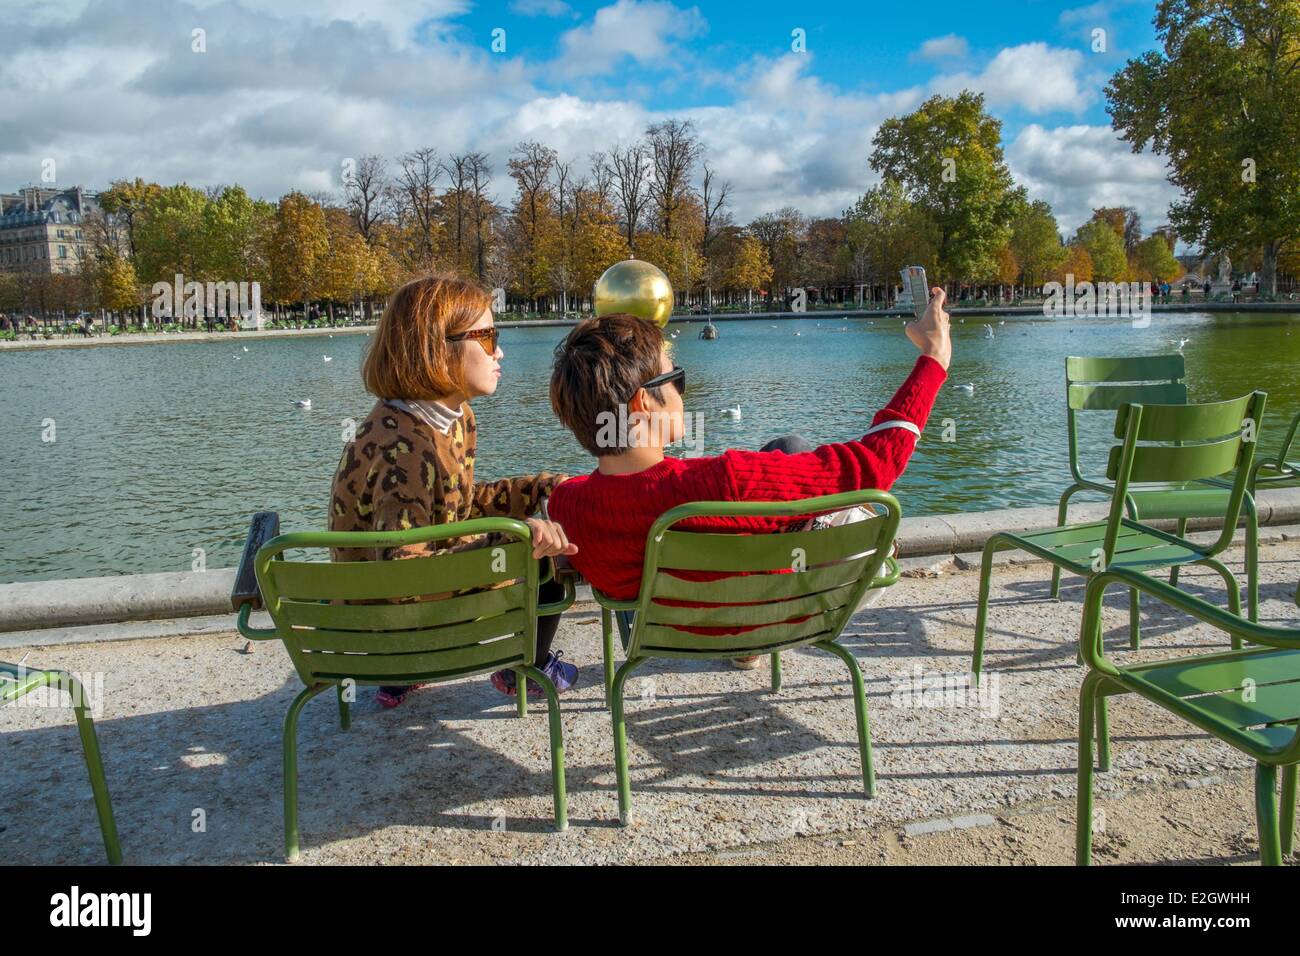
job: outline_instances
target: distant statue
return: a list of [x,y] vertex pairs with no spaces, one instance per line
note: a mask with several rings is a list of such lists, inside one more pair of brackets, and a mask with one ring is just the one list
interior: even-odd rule
[[1217,279],[1219,284],[1229,284],[1231,281],[1231,260],[1225,252],[1220,258],[1218,264],[1218,272]]

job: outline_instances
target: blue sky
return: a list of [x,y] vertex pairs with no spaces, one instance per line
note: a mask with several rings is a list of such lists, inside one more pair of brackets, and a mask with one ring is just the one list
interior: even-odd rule
[[[932,2],[924,6],[835,3],[514,0],[487,4],[458,0],[8,0],[6,57],[0,60],[0,189],[37,180],[46,161],[53,159],[59,184],[97,188],[124,176],[209,186],[236,182],[272,199],[291,189],[337,191],[343,161],[369,152],[394,157],[417,146],[432,145],[444,155],[474,149],[492,157],[497,200],[510,201],[505,162],[519,140],[540,139],[582,170],[589,152],[636,140],[648,124],[671,116],[694,121],[713,167],[733,186],[733,212],[738,222],[790,204],[809,215],[837,215],[877,180],[868,165],[872,136],[883,119],[906,112],[932,94],[978,89],[1004,125],[1004,149],[1013,172],[1033,196],[1051,202],[1064,229],[1072,230],[1098,205],[1134,205],[1149,229],[1164,223],[1173,197],[1162,157],[1132,152],[1111,133],[1101,90],[1128,58],[1154,46],[1153,1],[1103,0],[1093,4]],[[504,30],[505,52],[492,51],[493,30]],[[1105,50],[1094,52],[1094,30],[1105,30]],[[804,31],[804,50],[793,50],[795,29]]]
[[[1009,9],[1003,4],[935,0],[924,5],[924,16],[918,19],[911,4],[848,3],[730,2],[676,4],[681,11],[697,11],[673,37],[673,56],[661,58],[624,55],[613,70],[585,83],[588,92],[617,95],[625,91],[646,91],[641,102],[656,110],[727,105],[734,95],[724,82],[698,83],[694,67],[710,67],[720,72],[745,65],[756,56],[779,57],[791,52],[793,29],[804,29],[810,64],[807,72],[845,92],[872,94],[923,84],[945,73],[978,73],[1004,48],[1040,43],[1054,50],[1085,53],[1089,70],[1109,76],[1130,58],[1157,44],[1151,20],[1154,2],[1051,3],[1028,0]],[[563,0],[522,0],[514,3],[479,4],[451,20],[427,22],[416,30],[427,35],[453,37],[462,43],[487,43],[493,28],[506,29],[507,54],[543,61],[564,47],[566,33],[589,28],[597,12],[614,4],[567,2]],[[1100,85],[1088,86],[1089,100],[1083,109],[1031,113],[1015,107],[999,112],[1013,135],[1028,117],[1108,123]],[[573,78],[556,76],[547,84],[557,91],[574,90]],[[1093,52],[1093,29],[1106,30],[1106,51]],[[924,43],[947,38],[951,42],[933,45],[929,56],[921,51]]]

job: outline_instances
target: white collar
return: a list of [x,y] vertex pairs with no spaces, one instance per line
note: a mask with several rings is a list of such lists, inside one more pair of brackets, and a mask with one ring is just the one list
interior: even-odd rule
[[385,403],[411,413],[442,434],[446,435],[450,433],[452,425],[462,420],[464,413],[463,407],[454,410],[439,402],[432,400],[413,400],[409,402],[398,399],[388,399]]

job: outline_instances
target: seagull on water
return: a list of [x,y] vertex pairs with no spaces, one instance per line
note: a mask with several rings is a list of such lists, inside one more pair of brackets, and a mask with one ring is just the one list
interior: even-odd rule
[[740,408],[738,405],[730,408],[725,408],[721,410],[724,417],[736,419],[742,418],[742,413]]
[[974,392],[974,387],[973,383],[966,383],[964,384],[954,384],[952,387],[959,391],[972,396]]
[[304,399],[302,400],[294,400],[293,405],[299,408],[311,409],[312,403],[311,399]]
[[333,360],[331,356],[326,355],[322,358],[324,362],[329,362]]

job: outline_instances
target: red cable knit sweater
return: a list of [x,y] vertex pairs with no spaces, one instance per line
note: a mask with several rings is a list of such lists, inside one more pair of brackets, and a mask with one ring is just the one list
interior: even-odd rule
[[[605,475],[595,471],[589,475],[571,478],[554,488],[548,501],[548,517],[559,522],[580,550],[568,560],[596,588],[615,600],[635,600],[640,586],[646,537],[655,519],[674,506],[693,501],[783,501],[861,489],[889,489],[904,470],[918,438],[904,428],[892,428],[853,441],[829,444],[800,454],[730,450],[717,457],[687,459],[669,458],[635,475]],[[937,361],[923,355],[888,404],[874,416],[873,425],[892,419],[904,419],[923,429],[946,373]],[[770,533],[800,519],[732,517],[691,518],[677,526],[681,531]]]

